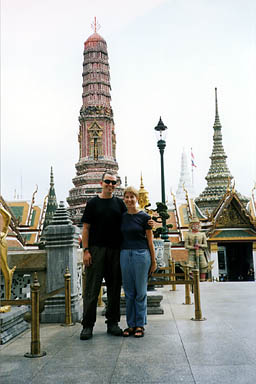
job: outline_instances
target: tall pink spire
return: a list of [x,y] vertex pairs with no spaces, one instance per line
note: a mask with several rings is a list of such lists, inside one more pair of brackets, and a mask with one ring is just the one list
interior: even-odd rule
[[[101,188],[100,182],[103,172],[110,170],[117,174],[118,169],[118,165],[116,161],[116,139],[110,91],[111,91],[109,67],[107,47],[106,41],[97,33],[99,26],[95,17],[93,25],[94,33],[84,42],[83,81],[82,106],[80,110],[79,121],[80,125],[78,138],[79,146],[79,162],[75,165],[77,173],[73,181],[75,187],[70,190],[67,200],[70,206],[69,211],[74,222],[79,222],[84,207],[89,198],[100,192]],[[116,189],[116,194],[121,196],[122,190],[119,185]]]

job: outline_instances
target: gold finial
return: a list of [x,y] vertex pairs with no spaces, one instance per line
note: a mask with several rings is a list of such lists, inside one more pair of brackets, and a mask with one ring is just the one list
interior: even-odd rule
[[236,192],[235,191],[235,180],[234,180],[232,188],[232,193]]
[[38,279],[37,272],[34,272],[34,276],[32,277],[34,277],[33,281],[34,283],[38,283]]
[[197,217],[196,211],[196,207],[195,202],[192,198],[192,216],[196,216]]
[[27,225],[29,225],[30,227],[31,223],[33,210],[33,208],[35,201],[35,196],[38,191],[38,186],[36,183],[36,188],[32,195],[32,197],[29,213],[27,220]]
[[193,208],[193,206],[191,210],[191,208],[189,198],[188,192],[186,188],[185,189],[185,185],[183,182],[183,189],[185,192],[186,199],[187,203],[187,209],[189,218],[191,218],[193,215],[193,211],[192,213]]
[[94,17],[94,21],[91,25],[91,26],[94,31],[94,33],[98,33],[97,32],[101,27],[101,25],[97,22],[96,17]]
[[34,272],[33,279],[32,287],[35,289],[39,289],[40,288],[40,284],[38,278],[37,272]]
[[185,187],[185,183],[183,183],[183,189],[185,193],[186,197],[187,200],[188,198],[188,191]]
[[171,189],[171,194],[173,199],[174,205],[176,203],[176,199],[175,195],[172,191]]
[[142,171],[141,173],[141,181],[140,188],[144,188],[143,182]]
[[141,210],[145,210],[143,209],[150,204],[148,196],[148,192],[145,189],[143,183],[142,172],[141,174],[141,182],[139,192],[139,196],[138,203]]
[[71,277],[71,275],[68,267],[67,265],[65,272],[64,277],[67,278]]

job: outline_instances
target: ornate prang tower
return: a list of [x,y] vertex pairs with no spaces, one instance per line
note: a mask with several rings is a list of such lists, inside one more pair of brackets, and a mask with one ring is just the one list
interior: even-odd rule
[[227,156],[225,153],[222,142],[222,137],[221,126],[218,112],[217,89],[215,87],[215,121],[213,126],[214,130],[213,141],[213,148],[211,156],[210,155],[211,163],[210,168],[206,177],[205,178],[207,181],[207,186],[203,192],[195,200],[196,203],[203,212],[207,211],[212,212],[216,208],[219,202],[226,192],[228,186],[233,178],[229,170],[226,162]]
[[[86,203],[91,198],[101,191],[100,181],[104,172],[109,170],[117,174],[118,166],[116,159],[116,139],[112,108],[110,104],[111,99],[110,92],[111,89],[107,47],[106,41],[97,33],[99,26],[95,18],[93,26],[95,32],[84,42],[83,83],[83,92],[82,96],[83,104],[80,110],[79,123],[80,123],[78,139],[79,143],[79,160],[76,166],[76,175],[72,180],[75,187],[70,190],[67,200],[71,217],[74,223],[79,223]],[[120,185],[120,177],[116,176],[119,182],[115,194],[121,196],[123,191]]]

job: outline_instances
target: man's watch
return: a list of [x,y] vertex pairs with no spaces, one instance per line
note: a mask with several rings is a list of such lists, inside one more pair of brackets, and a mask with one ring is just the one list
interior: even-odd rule
[[86,251],[90,249],[88,247],[84,247],[86,248],[83,248],[84,253]]

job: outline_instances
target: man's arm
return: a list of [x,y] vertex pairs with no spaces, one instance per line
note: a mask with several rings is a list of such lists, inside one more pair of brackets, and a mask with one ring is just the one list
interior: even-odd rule
[[83,223],[82,239],[83,251],[83,263],[85,267],[89,267],[92,263],[92,260],[91,255],[89,251],[88,244],[89,246],[89,236],[90,224],[86,223]]

